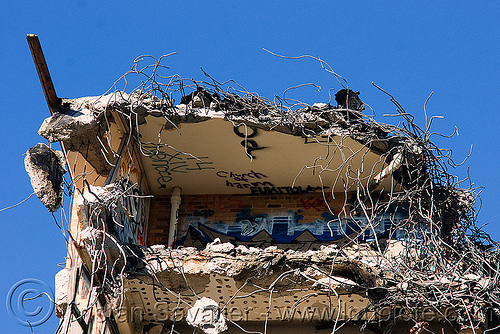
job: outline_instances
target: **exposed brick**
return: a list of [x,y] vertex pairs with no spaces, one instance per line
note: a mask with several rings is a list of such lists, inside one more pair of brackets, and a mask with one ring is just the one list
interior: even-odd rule
[[[221,221],[227,224],[231,224],[236,220],[236,215],[246,210],[252,215],[287,215],[289,210],[297,212],[304,217],[301,222],[313,222],[317,219],[323,219],[321,214],[328,210],[321,193],[310,193],[301,195],[277,194],[260,196],[256,195],[183,195],[179,211],[179,231],[187,231],[187,216],[193,222],[206,220],[210,222],[217,222]],[[148,244],[166,243],[168,235],[168,224],[170,220],[170,196],[156,196],[151,202],[149,219]],[[336,194],[337,199],[328,201],[333,211],[340,212],[344,204],[344,194]]]

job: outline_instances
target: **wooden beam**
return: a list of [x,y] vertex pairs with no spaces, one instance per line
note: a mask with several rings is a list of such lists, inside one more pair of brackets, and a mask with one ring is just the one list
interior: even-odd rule
[[38,74],[42,87],[47,103],[51,113],[54,113],[55,109],[59,104],[59,100],[56,94],[46,62],[44,57],[40,43],[37,35],[33,34],[27,34],[27,39]]

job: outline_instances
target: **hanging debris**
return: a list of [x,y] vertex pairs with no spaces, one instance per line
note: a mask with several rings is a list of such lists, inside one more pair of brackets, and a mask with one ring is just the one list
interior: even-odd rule
[[25,164],[26,171],[30,177],[32,186],[37,196],[50,212],[55,212],[60,207],[64,191],[64,186],[63,177],[66,172],[64,154],[60,151],[55,150],[42,143],[40,143],[26,151]]
[[217,302],[211,299],[206,297],[202,297],[196,301],[193,307],[188,310],[187,323],[193,327],[201,329],[204,333],[209,334],[217,334],[227,330],[227,326],[224,318],[221,313],[221,310]]

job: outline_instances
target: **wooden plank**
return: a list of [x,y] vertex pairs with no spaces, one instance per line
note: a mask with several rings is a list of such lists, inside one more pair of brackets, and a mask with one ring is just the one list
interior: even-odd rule
[[45,97],[51,113],[55,113],[54,112],[56,108],[59,104],[59,100],[56,94],[48,68],[45,60],[41,46],[37,35],[33,34],[27,34],[27,39],[38,74],[42,87]]

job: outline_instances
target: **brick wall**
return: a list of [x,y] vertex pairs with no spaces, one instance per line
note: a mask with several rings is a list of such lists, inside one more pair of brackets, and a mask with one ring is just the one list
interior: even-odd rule
[[[299,232],[306,227],[310,230],[316,229],[318,234],[321,228],[320,220],[324,224],[341,211],[344,205],[344,194],[336,194],[336,200],[331,199],[331,194],[326,194],[330,199],[327,206],[321,193],[292,194],[255,195],[182,195],[182,202],[179,210],[178,229],[179,240],[183,238],[188,232],[190,226],[195,227],[201,225],[210,229],[214,228],[220,231],[225,231],[238,225],[242,227],[247,235],[252,233],[249,229],[257,232],[265,226],[266,231],[272,234],[274,222],[289,220],[288,234],[293,233],[290,229],[294,228]],[[167,244],[170,215],[170,196],[157,196],[151,200],[150,208],[148,238],[148,244]],[[223,242],[224,236],[214,232],[214,237],[219,237]],[[284,222],[282,228],[287,228]]]
[[167,244],[168,235],[169,231],[170,211],[170,196],[156,196],[150,199],[150,207],[148,223],[147,241],[148,246],[156,244]]

